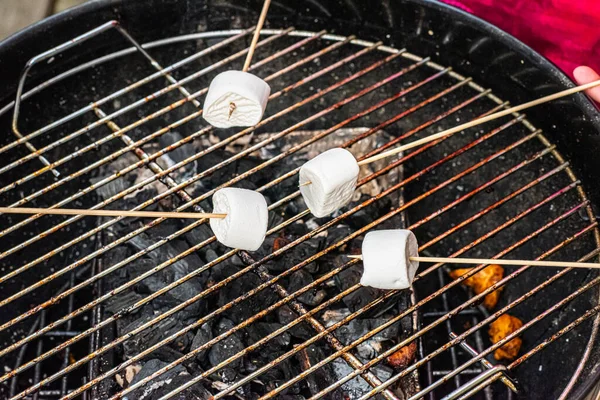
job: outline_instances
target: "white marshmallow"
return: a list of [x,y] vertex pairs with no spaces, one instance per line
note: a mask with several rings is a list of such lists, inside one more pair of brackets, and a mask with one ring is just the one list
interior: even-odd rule
[[263,195],[257,192],[251,190],[236,188],[224,188],[215,192],[213,196],[213,212],[227,214],[224,219],[216,218],[210,218],[210,225],[218,241],[226,246],[243,250],[254,251],[258,249],[264,241],[268,223],[268,210],[267,203]]
[[383,289],[405,289],[410,287],[419,265],[418,261],[411,261],[409,257],[418,257],[418,245],[416,237],[410,230],[398,229],[394,230],[382,230],[370,232],[366,235],[362,245],[362,259],[364,270],[360,281],[362,285]]
[[247,127],[255,125],[261,121],[270,93],[270,87],[265,81],[250,73],[239,71],[227,71],[217,75],[211,82],[204,102],[203,115],[204,119],[212,125],[219,128],[227,128],[237,126]]
[[[300,191],[310,211],[317,217],[325,217],[348,203],[351,199],[355,190],[359,172],[359,166],[351,152],[341,148],[334,148],[323,153],[305,163],[301,168],[299,173]],[[302,186],[305,182],[312,183]]]

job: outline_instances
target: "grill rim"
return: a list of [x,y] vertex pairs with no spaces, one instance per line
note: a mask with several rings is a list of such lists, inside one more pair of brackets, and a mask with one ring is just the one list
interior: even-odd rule
[[[122,0],[115,1],[103,0],[88,3],[70,10],[68,10],[48,20],[43,21],[16,34],[4,41],[0,43],[0,56],[6,49],[6,45],[12,45],[21,40],[27,40],[37,30],[50,29],[52,26],[62,22],[62,18],[67,17],[77,17],[109,5],[114,6],[123,4]],[[537,56],[543,65],[548,68],[561,83],[567,86],[573,86],[572,82],[561,72],[557,70],[555,66],[533,51],[527,46],[496,28],[487,23],[461,11],[452,8],[452,12],[462,14],[463,17],[479,23],[484,27],[493,31],[497,34],[501,34],[501,38],[514,45],[520,45],[519,49],[523,51],[530,52],[532,56]],[[574,99],[583,111],[591,117],[593,121],[596,121],[597,111],[596,107],[582,94],[578,94]],[[435,4],[420,0],[412,0],[413,2],[430,7],[442,9],[450,9],[450,7],[440,4]],[[588,389],[593,385],[593,381],[591,380],[580,385],[584,388],[589,385]],[[598,122],[594,122],[594,126],[598,127]]]

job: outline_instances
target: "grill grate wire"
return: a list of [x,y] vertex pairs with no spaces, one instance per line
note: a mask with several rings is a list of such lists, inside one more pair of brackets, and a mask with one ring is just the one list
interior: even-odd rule
[[[482,134],[375,196],[341,214],[263,259],[255,260],[248,254],[240,254],[247,267],[114,341],[100,346],[97,335],[116,320],[236,254],[234,249],[103,321],[100,317],[84,332],[71,331],[73,318],[95,310],[108,299],[192,253],[213,243],[214,237],[196,245],[115,290],[103,294],[75,309],[74,293],[101,283],[103,278],[208,221],[199,219],[114,265],[107,266],[76,284],[75,273],[81,273],[108,251],[165,221],[160,218],[137,228],[59,270],[1,300],[0,307],[5,307],[68,275],[68,284],[47,300],[37,300],[30,310],[2,323],[0,332],[36,317],[29,333],[0,351],[2,358],[19,351],[16,367],[0,377],[2,383],[12,378],[10,398],[73,397],[82,394],[147,355],[263,290],[273,288],[280,298],[278,302],[148,377],[112,396],[121,397],[287,303],[297,312],[298,318],[212,369],[203,372],[163,398],[170,398],[304,320],[315,328],[315,336],[213,396],[217,399],[231,394],[246,383],[324,337],[333,353],[263,397],[271,398],[334,359],[342,356],[354,371],[313,397],[319,399],[360,374],[373,389],[362,399],[381,393],[388,399],[398,398],[389,386],[411,372],[426,367],[431,380],[412,399],[430,393],[450,379],[457,390],[449,395],[459,397],[483,389],[487,399],[493,395],[488,386],[499,378],[505,383],[509,373],[574,327],[595,316],[600,309],[596,305],[508,365],[482,365],[483,358],[511,338],[485,348],[480,329],[498,316],[522,303],[572,271],[565,268],[540,285],[490,315],[476,315],[471,307],[488,293],[511,282],[529,268],[518,268],[492,287],[451,310],[447,299],[453,288],[485,266],[479,265],[460,278],[448,283],[441,264],[428,266],[417,275],[415,284],[433,274],[439,283],[438,289],[419,300],[397,316],[349,345],[342,345],[335,336],[336,329],[375,308],[397,293],[390,291],[326,329],[317,315],[360,287],[356,284],[309,311],[294,299],[320,285],[358,262],[353,259],[292,294],[278,283],[281,279],[343,246],[351,240],[484,167],[535,141],[544,147],[479,186],[412,223],[409,228],[415,230],[538,161],[552,157],[558,165],[421,245],[421,252],[534,188],[558,176],[568,176],[571,182],[454,252],[452,256],[463,254],[555,200],[574,193],[580,199],[554,218],[496,254],[498,259],[582,212],[588,214],[588,224],[536,258],[546,258],[579,240],[592,243],[594,249],[579,259],[584,262],[598,256],[598,227],[581,186],[556,149],[521,115],[515,115],[511,120]],[[178,69],[201,58],[226,49],[232,44],[247,39],[252,29],[204,34],[224,39],[164,69],[147,51],[154,46],[141,46],[113,20],[104,27],[114,27],[134,46],[70,70],[23,94],[0,111],[4,113],[14,110],[13,127],[18,126],[20,102],[78,72],[129,54],[141,53],[156,72],[1,147],[0,153],[11,154],[36,139],[92,111],[97,120],[48,143],[0,168],[2,175],[105,125],[111,133],[15,180],[0,189],[0,193],[11,193],[31,181],[36,189],[10,205],[14,208],[39,199],[132,151],[140,160],[58,201],[50,207],[60,207],[84,197],[129,172],[147,167],[152,173],[150,177],[89,208],[100,209],[158,180],[168,189],[135,207],[134,211],[148,207],[174,194],[182,201],[177,212],[191,207],[202,212],[201,202],[211,197],[216,188],[194,198],[185,189],[227,166],[324,117],[331,117],[342,107],[363,101],[375,90],[393,85],[417,69],[429,68],[430,75],[361,110],[273,158],[223,183],[220,187],[233,185],[326,137],[443,78],[454,79],[454,83],[342,144],[348,148],[457,91],[468,89],[471,96],[358,159],[365,159],[414,136],[481,100],[489,100],[488,114],[507,105],[467,78],[411,53],[349,37],[287,30],[262,30],[267,37],[258,43],[259,48],[277,45],[282,39],[297,39],[291,44],[273,52],[250,67],[259,72],[265,65],[316,43],[321,48],[264,78],[271,82],[288,75],[301,76],[301,67],[349,46],[357,51],[271,94],[271,103],[320,78],[353,65],[366,55],[380,54],[379,59],[265,118],[258,126],[243,130],[166,169],[156,162],[160,157],[188,143],[211,135],[212,127],[203,128],[156,152],[149,153],[141,147],[201,116],[199,97],[206,93],[206,87],[194,92],[185,86],[244,56],[249,48],[241,49],[180,80],[172,76]],[[473,149],[485,146],[501,133],[520,127],[527,133],[463,170],[456,168],[452,176],[279,275],[272,277],[263,264],[342,221],[347,217],[400,190]],[[248,272],[256,273],[264,283],[126,361],[100,374],[91,372],[87,382],[73,383],[68,374],[196,301],[226,288],[229,283]],[[300,108],[321,100],[331,92],[365,81],[359,90],[182,182],[171,176],[176,170],[288,116]],[[397,350],[424,336],[438,325],[447,328],[448,342],[382,383],[369,369]],[[385,352],[363,364],[355,355],[355,347],[389,326],[418,311],[430,322]],[[49,259],[109,229],[123,218],[106,219],[90,230],[0,277],[0,283],[12,282]],[[359,180],[360,187],[406,164],[426,151],[447,144],[451,138],[444,138],[408,153]],[[109,114],[100,107],[158,79],[165,79],[169,85]],[[191,102],[196,108],[182,118],[138,139],[127,134]],[[0,253],[1,260],[12,256],[83,219],[76,215]],[[120,139],[125,146],[74,172],[67,168],[71,162],[114,140]],[[600,283],[595,277],[524,325],[520,333]],[[97,342],[89,354],[69,364],[69,347],[84,338]],[[121,117],[154,101],[159,109],[126,125],[115,122]],[[62,353],[62,365],[54,374],[41,378],[42,361]],[[43,217],[37,214],[3,228],[0,237],[11,235]],[[473,326],[458,335],[453,332],[452,317],[470,313]],[[430,360],[446,351],[450,352],[452,371],[433,370]],[[47,309],[65,299],[68,304],[66,315],[48,321]],[[34,380],[23,392],[17,393],[17,376],[33,368]],[[296,175],[295,168],[257,189],[263,192]],[[269,230],[271,235],[308,216],[307,210]],[[44,187],[39,180],[45,173],[60,170],[61,177]],[[270,206],[273,212],[299,196],[296,190]],[[49,335],[65,340],[44,353],[43,339]],[[421,310],[440,295],[444,308],[429,313]],[[470,359],[459,366],[456,344],[465,347]],[[28,345],[37,345],[34,359],[22,361]],[[61,390],[44,392],[44,386],[60,378]],[[464,341],[472,334],[478,351],[471,352]],[[183,97],[170,103],[166,97],[175,90]],[[395,69],[393,73],[381,80],[383,66]],[[374,70],[379,75],[372,83],[366,79]],[[39,60],[64,50],[58,47]],[[401,68],[389,66],[402,61]],[[167,40],[155,46],[172,44]],[[19,87],[24,87],[26,72]],[[596,333],[597,320],[590,341]]]

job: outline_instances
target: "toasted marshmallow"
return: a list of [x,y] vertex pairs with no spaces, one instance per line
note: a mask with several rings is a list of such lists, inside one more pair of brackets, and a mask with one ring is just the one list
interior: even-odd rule
[[232,70],[218,74],[211,82],[205,99],[203,111],[203,118],[213,126],[219,128],[226,128],[238,126],[247,127],[256,125],[261,121],[270,93],[270,87],[266,82],[254,75],[246,72]]
[[254,251],[261,246],[265,238],[268,222],[268,208],[267,203],[263,195],[255,191],[237,188],[224,188],[217,191],[213,196],[213,212],[227,214],[226,218],[210,218],[210,225],[218,241],[226,246],[243,250]]
[[362,259],[364,270],[360,281],[362,285],[383,289],[405,289],[410,287],[419,265],[418,261],[411,261],[410,257],[418,257],[418,245],[416,237],[410,230],[398,229],[394,230],[382,230],[369,232],[365,237],[362,246]]
[[310,211],[317,217],[325,217],[350,202],[356,187],[359,171],[358,163],[352,154],[347,150],[340,148],[334,148],[323,153],[305,163],[301,168],[299,173],[300,191]]

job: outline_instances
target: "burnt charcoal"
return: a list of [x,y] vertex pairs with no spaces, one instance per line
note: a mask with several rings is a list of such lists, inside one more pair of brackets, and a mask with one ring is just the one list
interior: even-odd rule
[[[225,315],[236,323],[240,323],[250,318],[263,309],[274,303],[278,298],[276,294],[271,290],[262,290],[252,296],[226,311]],[[249,291],[254,289],[263,282],[254,274],[247,273],[227,284],[223,289],[219,290],[218,297],[218,305],[222,306],[228,303]]]
[[[382,319],[355,319],[340,327],[336,331],[336,337],[345,345],[363,336],[387,322],[389,320],[381,318]],[[393,340],[399,339],[400,331],[400,323],[399,320],[371,338],[378,341]]]
[[286,235],[288,235],[294,237],[299,237],[304,235],[310,232],[310,230],[306,224],[298,221],[286,227],[285,230]]
[[[362,287],[343,298],[344,305],[353,312],[362,308],[379,297],[382,291],[371,287]],[[355,265],[342,271],[335,276],[335,282],[341,292],[356,284],[359,283],[362,272],[362,265]]]
[[[124,208],[131,209],[143,203],[144,203],[158,195],[158,191],[153,187],[146,187],[134,193],[136,194],[123,200],[125,203]],[[156,211],[158,208],[158,203],[154,202],[143,209],[145,211]],[[132,222],[128,219],[127,222],[122,222],[123,224],[128,225]]]
[[395,371],[391,368],[385,365],[379,364],[377,364],[370,368],[370,371],[374,373],[382,382],[384,382],[391,378],[394,372]]
[[[139,388],[130,393],[131,398],[140,399],[149,399],[157,397],[156,392],[159,388],[164,387],[178,375],[187,373],[184,367],[180,366],[176,366]],[[141,381],[164,367],[168,365],[168,363],[155,359],[151,359],[144,363],[141,370],[135,376],[131,384],[133,385]]]
[[[299,373],[293,369],[292,364],[288,358],[269,369],[259,376],[258,380],[262,382],[265,386],[266,391],[270,391],[275,389]],[[298,394],[301,388],[296,384],[283,390],[280,394]],[[269,355],[272,360],[281,354],[274,352]]]
[[205,259],[207,263],[211,262],[218,258],[219,257],[217,253],[212,249],[208,249],[205,253]]
[[[214,265],[209,269],[211,278],[216,282],[222,281],[222,280],[231,276],[240,271],[240,267],[233,265],[231,258],[220,262]],[[239,278],[243,279],[244,277]]]
[[[115,314],[119,311],[134,304],[139,301],[143,299],[143,297],[133,291],[129,290],[114,295],[106,302],[104,310],[110,314]],[[142,309],[139,308],[131,312],[136,315]]]
[[[268,229],[271,229],[279,225],[285,221],[284,217],[278,213],[269,213],[268,224]],[[268,200],[266,202],[270,203]]]
[[154,314],[151,304],[145,304],[145,305],[131,313],[127,313],[117,319],[116,324],[116,330],[118,335],[120,336],[127,333],[128,326],[141,319],[151,318]]
[[[161,346],[161,347],[149,354],[146,358],[149,359],[157,359],[167,363],[170,363],[178,360],[185,355],[171,347],[167,346]],[[182,364],[191,371],[198,371],[199,369],[198,367],[188,360]]]
[[[190,350],[193,351],[197,349],[208,342],[213,339],[212,328],[209,323],[204,323],[206,324],[201,325],[193,339]],[[202,350],[196,354],[196,360],[201,363],[205,360],[208,348]]]
[[[207,224],[202,224],[189,231],[184,234],[185,239],[190,247],[195,246],[214,236],[212,232]],[[206,254],[207,248],[203,247],[202,249],[199,249],[199,253],[202,255]]]
[[[281,328],[283,325],[276,323],[259,322],[249,326],[246,330],[248,336],[247,341],[248,345],[252,345],[268,335]],[[276,351],[285,350],[290,345],[291,337],[287,331],[284,332],[268,341],[268,342],[265,346],[271,351]]]
[[[192,253],[184,258],[151,275],[137,285],[137,290],[142,293],[153,293],[180,279],[204,265],[199,255]],[[201,293],[208,276],[208,271],[194,277],[178,285],[156,299],[152,303],[156,309],[170,308],[178,305]],[[185,241],[175,240],[165,244],[155,251],[150,253],[151,260],[154,264],[150,268],[154,267],[181,254],[189,248]],[[199,300],[186,307],[182,312],[187,318],[199,315],[206,310],[206,302]],[[152,242],[147,235],[141,234],[129,242],[135,247],[142,248]],[[142,266],[140,262],[136,263],[136,271],[146,268],[150,266],[149,261],[144,261]]]
[[249,374],[254,372],[263,365],[262,361],[260,360],[258,356],[254,357],[253,356],[249,356],[244,358],[244,364],[243,362],[244,370]]
[[[283,254],[275,258],[268,266],[269,269],[276,272],[280,272],[285,271],[295,266],[316,253],[322,248],[322,242],[320,238],[312,238],[297,245],[288,250]],[[295,238],[289,238],[276,238],[271,248],[276,250],[295,240]],[[318,268],[316,263],[312,263],[302,268],[310,272],[316,272]],[[267,249],[268,244],[263,244]],[[263,257],[267,255],[266,253]]]
[[234,254],[229,260],[235,265],[239,267],[245,267],[246,265],[238,255],[239,254]]
[[148,258],[138,258],[127,265],[126,269],[130,279],[135,278],[145,273],[150,270],[156,266],[156,262]]
[[[192,253],[161,271],[167,283],[172,283],[184,277],[190,273],[203,266],[204,264],[197,254]],[[181,303],[193,297],[202,291],[204,285],[208,277],[208,271],[200,274],[169,291],[170,294]],[[174,257],[186,251],[189,247],[183,241],[177,240],[172,242],[170,246],[167,245],[164,250],[169,259]],[[185,309],[191,314],[195,308],[197,313],[201,312],[203,302],[197,301],[190,307]]]
[[[326,244],[328,247],[336,243],[345,238],[356,231],[349,226],[344,224],[340,224],[328,229]],[[339,247],[339,251],[344,252],[346,246]]]
[[[126,358],[129,358],[139,353],[145,349],[157,343],[163,339],[174,334],[183,328],[183,325],[181,321],[177,320],[171,316],[164,319],[151,327],[140,332],[124,342],[123,344],[123,348]],[[154,315],[147,315],[135,321],[126,327],[124,329],[124,333],[130,332],[154,318]],[[176,343],[172,342],[167,345],[179,351]]]
[[[353,230],[357,230],[361,229],[373,221],[374,217],[370,212],[370,208],[366,207],[352,214],[347,220],[349,227],[353,229]],[[360,202],[367,200],[368,196],[362,196]]]
[[182,223],[177,219],[169,219],[159,224],[154,226],[146,232],[150,237],[155,238],[161,239],[165,238],[170,235],[182,228]]
[[[175,163],[178,163],[187,159],[195,154],[195,150],[192,144],[189,142],[167,153],[166,156]],[[184,138],[180,133],[175,131],[172,131],[159,137],[159,143],[162,149],[180,141]]]
[[222,383],[227,384],[234,382],[238,374],[237,373],[235,369],[227,367],[224,367],[212,375],[213,376]]
[[[208,355],[210,363],[215,366],[241,351],[245,348],[237,332],[214,344],[211,348]],[[216,326],[214,334],[217,336],[232,329],[235,325],[230,319],[222,318]],[[241,365],[242,359],[240,357],[228,365],[232,368],[237,368]]]
[[[230,257],[225,261],[237,267],[244,267],[246,266],[236,253],[232,256]],[[208,249],[206,253],[206,257],[207,263],[215,260],[219,257],[217,253],[212,249]]]
[[[186,389],[174,396],[169,398],[175,400],[208,400],[213,398],[210,392],[199,382]],[[161,388],[154,394],[155,398],[159,398],[189,382],[191,376],[184,374],[177,376],[166,386]]]
[[[314,329],[305,322],[300,323],[295,325],[287,331],[293,336],[300,339],[305,340],[309,339],[315,334]],[[298,314],[297,314],[287,306],[282,306],[277,309],[277,317],[280,324],[286,325],[298,318]]]
[[[236,174],[236,167],[234,163],[232,163],[216,170],[212,173],[202,180],[207,189],[213,189],[228,180]],[[233,156],[233,154],[221,149],[216,150],[208,153],[198,159],[197,172],[203,172],[216,166],[216,165]]]
[[[104,200],[108,199],[130,187],[134,179],[135,181],[135,176],[133,173],[128,175],[119,177],[101,186],[96,189],[96,193]],[[95,184],[106,178],[106,175],[101,177],[90,178],[90,184]]]
[[[386,347],[386,341],[388,345],[394,340],[398,339],[400,335],[400,322],[398,321],[357,346],[357,353],[363,358],[369,360],[374,358],[383,352]],[[373,330],[387,322],[387,319],[355,319],[337,329],[336,336],[344,345],[348,344],[367,334]]]
[[[334,374],[332,363],[328,363],[307,376],[304,382],[305,382],[311,394],[314,395],[322,390],[335,383]],[[304,371],[313,366],[327,357],[321,348],[315,345],[312,345],[296,354],[296,358]],[[327,398],[332,399],[340,400],[344,399],[343,393],[338,389],[337,389],[330,393],[329,393]]]
[[[344,297],[343,302],[352,312],[357,311],[381,296],[381,290],[369,287],[361,287],[361,288]],[[364,314],[366,318],[367,317],[372,316],[371,314],[379,311],[380,310],[374,309]],[[387,303],[391,306],[393,306],[392,302]]]
[[[372,387],[361,377],[357,376],[344,384],[341,389],[346,393],[347,398],[356,399],[360,398],[371,391]],[[333,373],[331,378],[335,381],[342,379],[350,374],[355,370],[345,362],[342,358],[338,358],[329,364]],[[382,396],[378,396],[373,399],[381,400]]]
[[[117,246],[105,254],[104,258],[104,262],[107,268],[111,267],[117,264],[125,259],[131,255],[131,251],[127,247],[123,246]],[[109,281],[112,289],[122,284],[126,283],[127,279],[127,266],[123,266],[117,270],[115,274],[112,275],[113,279]]]
[[[147,234],[145,233],[140,233],[132,238],[125,244],[133,247],[134,251],[138,252],[139,251],[145,250],[154,244],[157,241],[153,239]],[[148,257],[156,259],[157,250],[149,253]]]
[[[171,274],[172,272],[174,280],[178,279],[202,266],[204,264],[197,254],[191,253],[184,258],[179,260],[168,268]],[[184,241],[178,240],[174,240],[161,247],[165,257],[171,259],[188,250],[189,246]],[[207,278],[207,274],[200,274],[196,279],[203,285]]]
[[[293,216],[299,214],[302,210],[303,212],[302,205],[298,203],[300,202],[295,201],[291,201],[285,206],[284,211],[285,215],[289,216]],[[304,206],[305,210],[306,206]]]
[[131,255],[131,251],[127,247],[123,246],[117,246],[106,253],[103,259],[106,264],[110,266],[122,261],[126,258]]
[[[293,293],[309,285],[314,281],[310,273],[301,269],[292,274],[289,279],[287,287],[289,293]],[[316,287],[309,290],[298,297],[298,301],[312,307],[318,306],[325,298],[326,294],[325,290],[321,290]]]
[[[128,397],[132,399],[141,400],[151,400],[161,398],[170,392],[188,383],[190,379],[190,375],[185,372],[181,372],[169,376],[167,372],[132,392]],[[170,399],[183,400],[207,400],[212,397],[209,391],[201,383],[197,383],[174,396]]]
[[[248,180],[248,179],[244,179],[235,183],[235,187],[238,188],[246,189],[251,190],[255,190],[259,187],[256,184],[251,181]],[[267,202],[269,203],[268,199]]]
[[189,351],[190,346],[193,340],[194,336],[191,332],[187,332],[187,333],[179,337],[175,340],[173,341],[172,346],[181,352],[185,352]]

